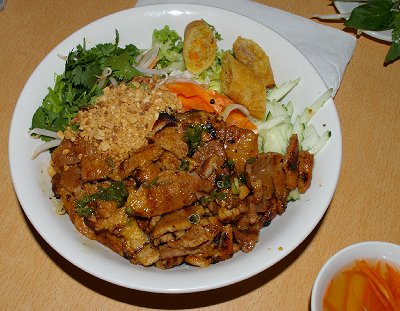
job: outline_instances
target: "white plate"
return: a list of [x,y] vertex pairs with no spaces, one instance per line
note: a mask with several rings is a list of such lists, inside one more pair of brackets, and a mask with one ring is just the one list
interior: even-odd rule
[[52,192],[46,170],[50,154],[42,154],[35,160],[31,160],[32,151],[40,142],[29,137],[28,132],[33,114],[46,94],[48,86],[53,86],[53,72],[63,72],[64,63],[56,54],[67,55],[76,45],[81,44],[84,37],[89,39],[91,43],[113,42],[116,28],[119,32],[122,46],[128,43],[132,43],[141,48],[149,47],[153,29],[168,25],[182,35],[185,27],[190,21],[202,18],[216,27],[224,39],[220,44],[221,48],[230,48],[238,35],[253,39],[261,45],[270,56],[277,83],[301,77],[301,81],[288,98],[294,102],[296,112],[300,112],[305,106],[310,104],[327,89],[322,79],[308,60],[294,47],[277,33],[246,17],[224,10],[196,5],[170,4],[135,8],[116,13],[89,24],[66,39],[47,55],[32,74],[22,92],[15,109],[10,131],[9,158],[12,177],[18,198],[28,218],[38,232],[58,253],[83,270],[104,280],[129,288],[152,292],[177,293],[201,291],[225,286],[248,278],[268,268],[286,256],[306,238],[319,222],[326,210],[334,193],[338,178],[341,164],[342,145],[340,124],[333,100],[329,100],[313,119],[313,123],[321,133],[327,129],[332,130],[332,137],[315,161],[315,171],[311,188],[298,202],[290,203],[283,216],[277,217],[270,226],[262,230],[260,240],[254,250],[250,254],[238,253],[231,259],[204,269],[184,266],[165,271],[157,269],[131,265],[128,261],[99,244],[84,237],[77,232],[67,216],[56,216],[54,204],[49,199]]
[[[339,12],[342,13],[348,13],[352,11],[353,9],[364,3],[356,2],[348,2],[334,1],[334,4]],[[363,31],[363,33],[375,38],[389,42],[392,42],[392,30],[386,30],[384,31]]]

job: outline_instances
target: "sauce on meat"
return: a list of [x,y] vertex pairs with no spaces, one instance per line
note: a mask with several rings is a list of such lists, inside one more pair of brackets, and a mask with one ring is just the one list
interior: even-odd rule
[[[236,251],[251,252],[258,241],[260,230],[286,209],[289,190],[298,188],[306,191],[311,180],[313,156],[298,149],[297,135],[292,136],[287,155],[258,152],[258,137],[254,132],[227,124],[214,114],[201,111],[180,112],[177,106],[174,112],[157,110],[157,118],[150,118],[138,141],[130,133],[135,130],[135,122],[130,129],[126,127],[127,118],[116,120],[103,109],[118,104],[120,108],[130,110],[129,106],[145,106],[147,112],[152,110],[146,96],[141,99],[136,98],[131,90],[126,87],[121,90],[109,90],[111,104],[103,97],[102,104],[88,109],[75,120],[80,126],[80,132],[66,133],[61,145],[54,150],[51,161],[52,182],[54,194],[63,201],[65,210],[79,232],[105,245],[134,264],[157,267],[167,269],[184,263],[201,267],[231,258]],[[107,129],[119,127],[122,137],[115,138]],[[108,116],[112,117],[106,121],[101,118]],[[110,148],[103,148],[105,143],[109,144]],[[150,86],[146,91],[153,92]],[[123,90],[130,92],[128,97]]]

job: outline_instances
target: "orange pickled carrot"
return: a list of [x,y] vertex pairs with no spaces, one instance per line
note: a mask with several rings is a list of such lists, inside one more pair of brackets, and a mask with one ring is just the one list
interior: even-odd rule
[[170,91],[183,96],[187,98],[195,97],[196,96],[202,99],[205,105],[209,107],[215,112],[219,114],[224,110],[226,106],[234,102],[228,97],[215,91],[210,90],[206,89],[195,83],[187,82],[173,82],[167,84],[167,87]]
[[323,297],[323,305],[325,311],[329,311],[337,309],[342,310],[377,310],[400,311],[400,272],[392,267],[388,264],[382,265],[381,261],[373,265],[364,260],[356,260],[354,266],[338,273],[331,281]]
[[235,125],[241,128],[249,129],[252,130],[256,130],[257,128],[243,113],[237,110],[233,110],[235,111],[230,112],[226,120],[227,123],[231,125]]
[[364,293],[361,305],[364,308],[367,310],[377,310],[382,307],[382,306],[381,302],[377,296],[376,296],[367,280],[366,281],[366,285],[364,289]]
[[[192,109],[199,110],[221,114],[227,106],[234,103],[230,98],[215,91],[206,89],[197,84],[189,82],[174,82],[166,84],[170,92],[176,93],[185,111],[192,110]],[[230,113],[226,121],[228,124],[235,125],[241,128],[253,130],[257,130],[256,125],[251,122],[242,112],[235,110]]]
[[211,95],[212,94],[214,101],[213,109],[219,114],[221,114],[225,109],[229,105],[234,103],[234,101],[227,96],[223,94],[221,94],[216,91],[210,90]]
[[349,273],[345,275],[345,285],[344,294],[345,292],[344,298],[342,302],[342,306],[341,310],[345,310],[347,309],[347,305],[349,298],[350,290],[350,286],[351,280],[353,273]]
[[212,95],[205,89],[199,85],[194,83],[188,82],[174,82],[172,83],[168,83],[167,86],[169,90],[175,93],[180,94],[181,94],[186,97],[191,97],[196,96],[200,97],[203,101],[209,104],[210,104],[210,100],[212,99]]
[[185,111],[192,110],[192,109],[197,110],[203,110],[209,112],[214,112],[209,106],[205,105],[203,101],[198,97],[196,96],[188,98],[183,96],[179,96],[178,94],[178,97]]
[[372,268],[368,264],[365,260],[357,260],[356,263],[357,267],[364,273],[368,281],[371,286],[373,291],[381,301],[384,306],[388,308],[391,307],[394,311],[398,311],[399,307],[396,302],[390,289],[385,279]]
[[385,265],[387,272],[388,282],[391,290],[395,299],[396,303],[400,306],[400,272],[395,270],[392,266],[386,263]]

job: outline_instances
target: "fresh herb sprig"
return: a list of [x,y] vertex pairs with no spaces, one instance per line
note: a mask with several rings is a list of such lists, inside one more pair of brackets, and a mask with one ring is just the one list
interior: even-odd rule
[[385,65],[395,61],[400,57],[400,0],[371,0],[357,7],[352,10],[350,17],[343,25],[360,30],[379,31],[392,29],[392,43],[384,61]]
[[53,88],[48,88],[48,93],[42,102],[42,104],[33,115],[31,128],[38,128],[45,129],[57,132],[65,130],[80,109],[87,107],[93,103],[95,97],[100,95],[102,91],[98,84],[99,78],[106,67],[111,68],[112,72],[108,78],[112,77],[118,81],[126,81],[142,74],[133,67],[136,57],[140,52],[138,48],[132,44],[128,44],[123,48],[119,47],[119,35],[117,30],[116,32],[115,43],[105,43],[99,44],[89,49],[86,48],[86,41],[68,54],[65,66],[65,71],[61,74],[55,74],[55,84]]

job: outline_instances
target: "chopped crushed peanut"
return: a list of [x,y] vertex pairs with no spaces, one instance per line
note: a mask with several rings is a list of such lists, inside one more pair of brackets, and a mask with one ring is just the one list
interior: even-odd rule
[[148,143],[146,138],[151,132],[154,124],[158,118],[160,112],[182,112],[182,107],[175,94],[170,92],[164,87],[155,87],[155,82],[149,78],[143,80],[143,76],[140,81],[134,81],[129,84],[121,83],[117,88],[107,87],[103,90],[103,95],[98,97],[95,104],[88,109],[79,111],[73,122],[79,126],[79,131],[75,132],[69,129],[64,132],[64,137],[73,140],[79,136],[92,143],[97,147],[98,152],[114,158],[115,162],[120,162],[127,158],[130,151],[137,149]]

